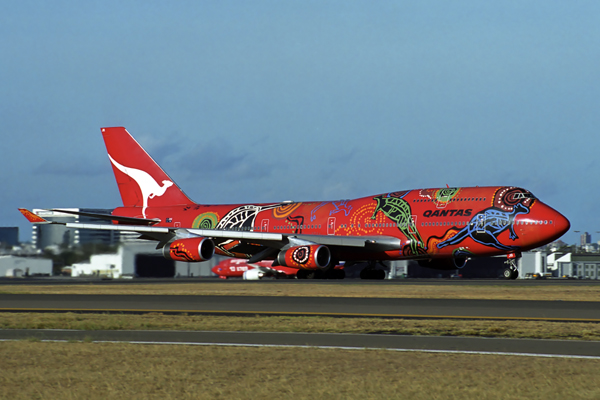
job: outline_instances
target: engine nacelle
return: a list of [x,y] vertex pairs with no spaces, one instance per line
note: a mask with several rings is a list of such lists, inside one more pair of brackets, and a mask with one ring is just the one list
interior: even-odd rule
[[264,274],[263,272],[256,268],[253,268],[243,272],[243,280],[259,280],[263,278]]
[[280,265],[294,268],[314,270],[315,269],[323,269],[329,265],[331,258],[330,250],[326,246],[316,244],[314,245],[305,245],[292,247],[279,253],[277,257],[277,261]]
[[212,240],[204,237],[196,237],[192,238],[178,239],[164,246],[162,251],[165,258],[177,261],[198,262],[210,260],[213,256],[215,251],[215,246]]
[[460,256],[458,257],[454,257],[438,259],[424,260],[419,260],[418,264],[423,267],[439,270],[448,270],[461,269],[467,264],[468,258],[464,256]]

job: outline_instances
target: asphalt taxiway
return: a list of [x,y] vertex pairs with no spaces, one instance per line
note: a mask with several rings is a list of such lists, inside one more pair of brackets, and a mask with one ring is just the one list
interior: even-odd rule
[[416,318],[515,320],[563,321],[580,322],[600,322],[600,302],[568,301],[479,300],[475,299],[424,299],[402,298],[369,298],[240,296],[164,295],[91,295],[69,294],[0,294],[0,312],[83,312],[144,313],[153,312],[222,315],[291,315],[355,317]]
[[121,331],[41,330],[0,330],[0,340],[28,340],[33,339],[41,341],[80,341],[102,343],[118,343],[221,346],[278,347],[300,347],[357,350],[364,349],[382,349],[395,351],[441,353],[484,354],[548,357],[600,359],[600,342],[594,341],[488,338],[458,337],[438,337],[371,334],[289,333],[267,332],[228,332],[156,331]]

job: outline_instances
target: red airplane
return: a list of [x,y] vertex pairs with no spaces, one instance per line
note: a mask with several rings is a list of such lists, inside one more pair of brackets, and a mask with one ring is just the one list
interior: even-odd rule
[[[109,220],[114,224],[95,224],[65,223],[66,227],[78,229],[105,229],[138,232],[141,238],[156,241],[165,258],[183,261],[207,261],[215,254],[245,259],[250,263],[273,259],[273,265],[297,269],[297,278],[310,277],[316,271],[326,275],[334,273],[336,265],[345,260],[347,266],[360,262],[368,263],[360,276],[364,278],[382,277],[378,264],[390,260],[415,259],[422,265],[438,269],[461,269],[470,257],[507,255],[506,278],[517,278],[516,260],[523,252],[552,242],[569,230],[570,223],[564,216],[538,199],[526,189],[509,186],[437,188],[396,191],[351,200],[296,202],[289,201],[263,204],[205,205],[193,203],[123,127],[101,128],[123,203],[109,215],[57,210]],[[48,223],[29,211],[20,210],[32,223]]]
[[[249,263],[247,259],[233,258],[227,258],[219,263],[210,270],[222,279],[235,278],[242,278],[245,280],[258,280],[265,277],[284,278],[295,278],[299,269],[282,266],[273,266],[274,261],[265,260],[254,263]],[[336,279],[342,279],[346,276],[342,265],[334,266],[335,273],[330,274],[330,277]],[[317,269],[315,276],[310,277],[315,278],[323,277]]]
[[272,267],[273,261],[264,260],[256,263],[248,263],[248,260],[236,258],[227,258],[212,268],[211,271],[223,279],[234,278],[242,278],[245,280],[258,280],[264,277],[284,278],[291,277],[295,277],[298,269],[280,266]]

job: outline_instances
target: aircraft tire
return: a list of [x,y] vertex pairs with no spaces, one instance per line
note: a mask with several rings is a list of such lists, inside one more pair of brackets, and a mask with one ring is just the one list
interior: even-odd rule
[[325,279],[344,279],[345,277],[345,271],[341,269],[336,269],[332,268],[330,269],[324,273],[325,277]]
[[301,269],[297,271],[296,276],[297,279],[307,279],[307,271]]
[[322,271],[312,270],[306,270],[306,279],[322,279],[323,277],[323,275],[318,273]]
[[512,279],[513,271],[509,268],[505,268],[502,273],[503,278],[506,279]]
[[368,268],[364,268],[360,273],[360,278],[363,279],[371,279],[371,272],[372,270]]
[[519,274],[518,270],[514,270],[513,272],[512,270],[512,275],[510,279],[515,280],[518,278]]

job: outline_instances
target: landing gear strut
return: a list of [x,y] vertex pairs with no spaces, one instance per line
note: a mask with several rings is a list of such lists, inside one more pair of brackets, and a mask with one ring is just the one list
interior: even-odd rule
[[333,260],[330,264],[328,269],[324,270],[316,269],[318,270],[307,270],[301,269],[297,271],[296,278],[299,279],[345,279],[345,271],[342,269],[336,269],[335,267],[338,263]]
[[[385,279],[386,275],[387,266],[380,261],[369,261],[367,266],[360,273],[360,279],[366,279],[381,280]],[[376,264],[378,263],[383,266],[386,270],[376,269]]]
[[507,259],[504,263],[508,265],[503,271],[503,276],[505,279],[509,279],[513,280],[518,278],[519,274],[516,260],[521,256],[520,253],[511,253],[507,255]]

